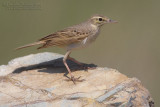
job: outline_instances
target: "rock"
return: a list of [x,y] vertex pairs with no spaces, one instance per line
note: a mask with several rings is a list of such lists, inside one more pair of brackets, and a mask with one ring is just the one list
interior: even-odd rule
[[[72,70],[75,77],[81,76],[82,79],[85,79],[85,81],[74,84],[70,81],[67,81],[67,72],[62,62],[63,55],[52,53],[45,52],[45,53],[34,54],[14,59],[7,64],[9,65],[4,65],[0,66],[0,107],[8,107],[12,106],[21,107],[64,107],[83,107],[81,106],[90,107],[149,107],[153,107],[154,103],[148,90],[144,88],[140,81],[136,78],[129,78],[116,70],[115,69],[98,67],[95,69],[89,70],[87,71],[82,69],[77,65],[70,61],[68,61],[69,65]],[[97,65],[90,64],[85,66],[95,67]]]

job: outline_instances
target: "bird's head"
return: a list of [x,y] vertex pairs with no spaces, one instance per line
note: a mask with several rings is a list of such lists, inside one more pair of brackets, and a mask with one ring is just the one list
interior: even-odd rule
[[99,15],[95,15],[93,16],[88,20],[91,21],[92,24],[98,26],[98,27],[103,25],[107,23],[116,23],[118,21],[114,21],[105,16]]

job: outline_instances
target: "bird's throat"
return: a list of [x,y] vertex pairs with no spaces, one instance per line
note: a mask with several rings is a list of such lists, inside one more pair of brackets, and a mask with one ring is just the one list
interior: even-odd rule
[[96,30],[98,29],[98,26],[97,26],[93,24],[91,24],[91,27]]

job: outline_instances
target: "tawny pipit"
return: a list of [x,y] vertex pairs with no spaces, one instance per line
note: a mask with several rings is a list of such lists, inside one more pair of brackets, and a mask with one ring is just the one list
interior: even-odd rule
[[67,51],[63,59],[63,62],[67,69],[71,77],[71,80],[74,82],[76,80],[72,74],[70,69],[67,64],[66,61],[67,58],[70,59],[75,62],[79,64],[80,64],[79,62],[70,57],[69,56],[72,50],[85,47],[94,41],[97,37],[99,33],[101,26],[107,23],[113,23],[117,21],[112,21],[112,20],[104,16],[100,15],[94,15],[88,20],[80,24],[69,27],[65,29],[61,30],[49,35],[44,37],[40,39],[36,42],[29,44],[18,48],[16,49],[20,49],[36,45],[42,45],[37,49],[46,48],[52,46],[57,46],[66,48]]

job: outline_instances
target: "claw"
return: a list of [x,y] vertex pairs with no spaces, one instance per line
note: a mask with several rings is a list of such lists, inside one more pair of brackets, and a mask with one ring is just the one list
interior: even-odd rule
[[80,81],[81,76],[80,76],[77,78],[76,78],[73,76],[71,76],[71,78],[65,80],[68,81],[72,81],[75,85],[77,81],[78,82],[82,82],[86,80],[85,79],[81,79]]

